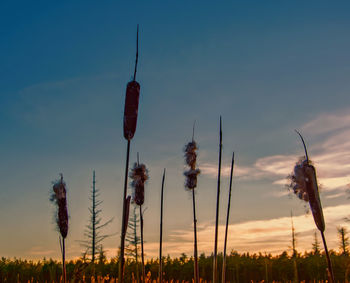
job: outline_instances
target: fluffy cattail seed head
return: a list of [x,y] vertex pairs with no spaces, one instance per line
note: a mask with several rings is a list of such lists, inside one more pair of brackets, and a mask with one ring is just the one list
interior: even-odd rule
[[184,172],[184,174],[186,177],[185,187],[191,190],[192,189],[194,189],[197,185],[197,175],[201,174],[199,169],[191,169],[189,170]]
[[185,187],[191,190],[195,188],[197,185],[197,177],[200,173],[200,169],[196,169],[196,163],[197,155],[196,151],[198,148],[196,143],[193,139],[192,141],[185,145],[184,150],[185,163],[190,167],[189,170],[185,171],[184,174],[186,176]]
[[305,160],[304,162],[301,158],[296,164],[294,168],[294,172],[290,175],[290,178],[291,182],[289,186],[291,188],[298,198],[307,202],[309,201],[309,200],[306,188],[305,175],[304,169],[305,165]]
[[295,165],[293,174],[290,176],[291,182],[290,186],[298,197],[299,198],[309,203],[313,216],[317,228],[321,231],[325,231],[325,225],[321,202],[319,197],[319,193],[316,175],[316,171],[310,160],[307,159],[303,160],[302,159]]
[[66,188],[66,184],[63,180],[63,176],[62,173],[60,179],[54,182],[53,183],[53,192],[50,199],[53,202],[57,205],[56,223],[62,237],[65,239],[68,233],[68,212],[67,207]]
[[133,180],[131,184],[133,188],[133,201],[138,205],[142,205],[144,202],[144,186],[149,177],[148,175],[148,171],[145,165],[143,164],[139,164],[135,163],[134,166],[131,171],[130,176]]
[[185,161],[188,166],[193,169],[195,168],[196,164],[197,152],[196,154],[197,146],[197,145],[195,141],[191,141],[186,145],[184,149],[185,155]]

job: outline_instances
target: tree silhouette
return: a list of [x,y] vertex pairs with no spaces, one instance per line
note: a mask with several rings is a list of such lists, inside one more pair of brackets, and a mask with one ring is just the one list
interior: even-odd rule
[[347,233],[348,233],[346,228],[344,227],[341,227],[337,228],[339,240],[340,240],[339,247],[342,255],[347,255],[349,254],[348,250],[349,244],[349,238],[347,237]]
[[319,242],[317,237],[317,233],[315,230],[314,235],[314,242],[312,244],[312,250],[314,255],[320,255],[320,242]]
[[126,255],[134,259],[135,263],[136,271],[135,269],[136,279],[138,283],[139,281],[139,277],[138,260],[139,252],[141,241],[140,237],[137,234],[137,230],[139,226],[139,218],[136,211],[137,207],[135,205],[132,213],[129,218],[127,233],[126,238],[127,245],[126,246]]
[[101,224],[102,220],[100,215],[101,211],[100,207],[103,202],[97,198],[100,196],[99,191],[96,187],[95,171],[93,171],[93,183],[92,187],[90,201],[91,199],[91,207],[88,208],[90,213],[90,217],[88,225],[86,227],[84,234],[86,240],[81,241],[82,245],[86,248],[86,253],[91,256],[91,263],[95,263],[96,255],[101,252],[102,244],[103,240],[111,235],[101,234],[101,229],[111,223],[113,219],[109,219],[108,221]]

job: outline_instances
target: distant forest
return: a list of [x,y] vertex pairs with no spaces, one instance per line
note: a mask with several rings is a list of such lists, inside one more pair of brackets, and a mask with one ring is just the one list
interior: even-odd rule
[[[325,256],[316,245],[312,252],[296,253],[291,256],[284,252],[279,255],[239,253],[233,251],[228,255],[226,274],[227,282],[243,283],[248,282],[298,282],[302,281],[311,282],[325,281],[327,277],[326,269],[327,265]],[[1,258],[0,263],[0,282],[59,282],[62,274],[62,266],[59,261],[51,260],[32,261],[17,259],[9,259]],[[107,260],[103,251],[100,251],[93,265],[85,256],[78,260],[67,262],[67,282],[116,282],[115,278],[118,278],[118,257]],[[168,282],[192,282],[193,274],[193,258],[183,254],[179,258],[163,257],[163,281]],[[336,282],[348,282],[350,267],[350,257],[348,251],[341,250],[340,252],[330,251]],[[212,281],[213,261],[213,256],[206,256],[202,254],[199,258],[199,273],[203,283]],[[141,277],[137,275],[137,269],[141,274],[141,264],[136,265],[134,258],[129,258],[126,263],[125,270],[125,282],[136,282]],[[159,260],[147,260],[146,266],[147,282],[152,282],[158,278]],[[219,271],[222,266],[222,254],[218,255]],[[95,276],[96,281],[91,277]]]

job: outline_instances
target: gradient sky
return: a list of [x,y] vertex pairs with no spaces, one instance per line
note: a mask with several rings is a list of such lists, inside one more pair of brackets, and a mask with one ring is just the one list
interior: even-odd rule
[[[78,241],[84,239],[83,230],[88,221],[89,192],[91,188],[92,171],[96,169],[97,185],[101,192],[103,219],[115,218],[105,232],[115,234],[103,242],[109,256],[115,256],[120,240],[122,193],[126,144],[122,134],[122,124],[126,84],[132,77],[134,60],[136,24],[140,23],[140,50],[138,78],[141,88],[138,126],[131,150],[131,161],[135,161],[137,152],[149,169],[150,179],[146,187],[145,214],[145,251],[148,257],[156,257],[158,252],[160,193],[162,168],[167,168],[164,221],[164,254],[176,256],[183,252],[192,255],[193,243],[191,194],[184,189],[183,145],[191,139],[193,121],[197,120],[195,138],[200,146],[198,161],[202,173],[198,179],[197,200],[199,235],[199,253],[211,254],[213,250],[219,115],[223,117],[223,171],[220,224],[224,226],[228,189],[228,172],[232,150],[236,153],[236,166],[232,201],[229,250],[278,253],[291,247],[290,213],[293,209],[299,251],[310,250],[315,226],[310,215],[305,215],[305,205],[285,190],[286,177],[303,150],[294,128],[301,130],[309,147],[309,153],[316,165],[322,189],[321,195],[327,227],[326,234],[331,249],[337,249],[336,227],[350,225],[343,219],[350,215],[350,201],[346,192],[350,179],[350,70],[350,1],[200,1],[134,1],[130,4],[120,1],[71,1],[9,1],[0,3],[0,224],[0,256],[33,259],[46,257],[59,258],[58,236],[53,219],[54,209],[49,201],[51,182],[62,172],[67,183],[70,226],[67,246],[68,258],[77,258],[84,251]],[[219,247],[221,252],[223,238],[221,233]]]

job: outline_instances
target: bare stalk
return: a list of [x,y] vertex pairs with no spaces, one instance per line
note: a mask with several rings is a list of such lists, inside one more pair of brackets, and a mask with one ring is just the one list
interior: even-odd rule
[[159,257],[159,283],[162,283],[163,281],[163,273],[162,268],[163,270],[162,253],[162,248],[163,230],[163,197],[164,189],[165,175],[166,171],[164,167],[162,182],[161,191],[161,204],[160,223],[160,238]]
[[214,254],[213,267],[213,283],[217,283],[218,278],[217,253],[218,233],[219,212],[219,208],[220,190],[221,167],[222,146],[222,120],[220,115],[220,123],[219,142],[219,157],[218,170],[217,191],[216,213],[215,234]]
[[195,196],[195,192],[193,188],[192,192],[193,208],[193,214],[194,232],[194,281],[195,283],[199,283],[199,275],[198,258],[198,250],[197,243],[198,245],[197,236],[197,222],[196,215]]
[[136,78],[137,67],[138,61],[138,46],[139,30],[139,25],[137,25],[137,33],[136,48],[136,56],[135,63],[134,74],[133,79],[135,82]]
[[229,219],[231,200],[232,182],[233,177],[234,159],[234,152],[233,152],[231,164],[230,180],[229,189],[228,205],[227,210],[226,225],[225,230],[224,249],[223,259],[222,276],[222,283],[225,283],[226,281],[226,255],[227,241],[228,231]]
[[63,274],[63,283],[66,283],[66,271],[65,256],[65,238],[62,238],[62,258]]
[[145,271],[144,254],[144,247],[143,230],[143,218],[142,205],[139,206],[140,210],[140,220],[141,238],[141,250],[142,268],[142,281],[140,281],[144,283],[146,282],[145,278]]

